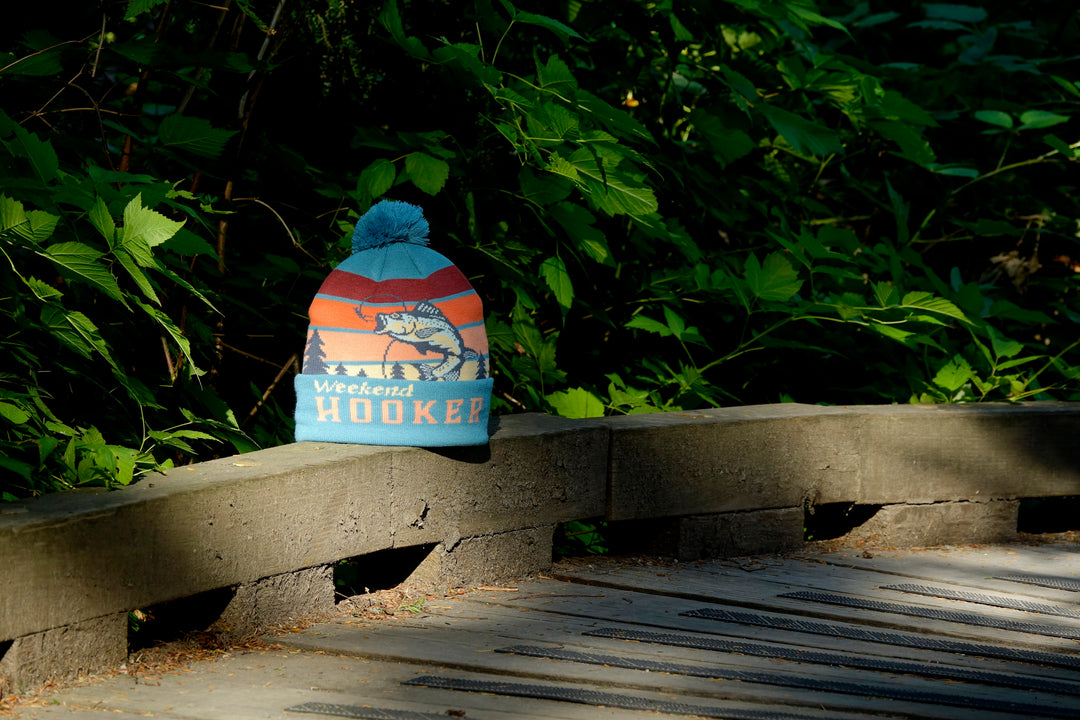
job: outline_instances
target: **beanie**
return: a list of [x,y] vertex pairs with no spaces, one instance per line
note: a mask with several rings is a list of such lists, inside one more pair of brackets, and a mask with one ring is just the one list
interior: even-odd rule
[[310,322],[301,374],[296,376],[295,440],[431,447],[486,444],[488,440],[488,414],[493,381],[489,377],[489,355],[481,300],[462,272],[445,257],[427,247],[428,224],[419,207],[399,201],[380,201],[358,220],[353,236],[353,254],[337,266],[323,282],[309,309]]

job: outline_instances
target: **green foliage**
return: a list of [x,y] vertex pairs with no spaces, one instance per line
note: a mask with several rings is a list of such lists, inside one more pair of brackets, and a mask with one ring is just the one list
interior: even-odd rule
[[1075,21],[1056,28],[1026,21],[1038,8],[915,5],[874,14],[866,4],[820,8],[805,2],[695,4],[593,2],[535,10],[527,27],[511,3],[479,3],[457,22],[422,5],[389,2],[381,15],[399,54],[391,59],[416,66],[417,94],[440,104],[436,124],[398,119],[422,131],[407,133],[382,120],[360,131],[361,144],[373,150],[372,174],[428,148],[440,149],[449,169],[429,178],[411,169],[351,197],[362,206],[405,181],[446,201],[442,227],[462,229],[456,237],[484,284],[500,399],[507,409],[529,408],[578,417],[794,398],[812,402],[941,402],[1070,398],[1076,391],[1077,276],[1074,264],[1078,210],[1068,173],[1076,158],[1076,143],[1046,133],[1068,130],[1079,94],[1067,71],[1076,61],[1055,55],[1051,35],[1075,37]]
[[[207,81],[214,73],[250,73],[255,67],[238,43],[233,53],[207,54],[198,37],[206,18],[173,16],[157,2],[130,2],[99,10],[91,6],[62,19],[46,7],[21,37],[4,37],[0,52],[0,280],[0,351],[6,360],[0,370],[0,495],[6,500],[71,488],[126,485],[148,472],[288,438],[288,427],[267,432],[254,423],[242,427],[231,407],[239,401],[253,404],[251,381],[260,374],[232,370],[224,351],[233,341],[225,322],[244,322],[244,301],[266,313],[266,300],[243,293],[251,271],[238,261],[231,275],[219,251],[228,246],[225,229],[232,212],[210,188],[226,189],[222,179],[243,125],[214,116]],[[260,285],[272,292],[277,281],[291,282],[299,273],[295,263]]]
[[589,521],[570,521],[557,525],[553,541],[553,553],[556,559],[567,557],[578,557],[582,556],[604,554],[609,551],[608,543],[603,534],[607,524],[602,521],[593,522]]
[[0,234],[4,367],[0,376],[0,459],[5,497],[80,485],[124,483],[151,469],[291,439],[289,375],[301,357],[307,305],[327,270],[348,252],[350,226],[374,201],[388,196],[424,205],[436,246],[467,272],[485,301],[498,411],[537,410],[577,417],[791,400],[833,403],[1077,399],[1080,272],[1076,172],[1077,59],[1063,53],[1080,35],[1074,14],[1049,2],[980,5],[736,0],[688,4],[623,0],[446,3],[412,0],[365,3],[253,0],[227,7],[112,0],[74,12],[61,22],[44,8],[29,32],[0,42]]

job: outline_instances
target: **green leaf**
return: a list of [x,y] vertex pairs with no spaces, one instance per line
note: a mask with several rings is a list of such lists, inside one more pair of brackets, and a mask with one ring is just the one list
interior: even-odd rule
[[43,242],[51,237],[61,217],[44,211],[36,210],[27,212],[28,224],[24,229],[16,229],[16,232],[35,243],[39,243]]
[[5,195],[0,195],[0,233],[4,233],[29,222],[22,203]]
[[1055,75],[1048,76],[1063,89],[1070,94],[1077,97],[1080,97],[1080,82],[1074,81]]
[[121,265],[128,273],[142,293],[155,304],[160,305],[160,301],[149,278],[129,252],[122,248],[118,248],[115,252],[115,256]]
[[576,167],[562,155],[553,154],[549,159],[546,169],[550,172],[570,179],[576,182],[580,182],[580,176]]
[[490,121],[494,128],[517,150],[521,149],[521,140],[517,128],[509,123]]
[[112,298],[124,302],[123,294],[115,278],[105,264],[100,262],[103,254],[86,245],[75,241],[50,245],[40,253],[56,264],[66,276],[87,283]]
[[48,331],[62,343],[84,357],[89,358],[95,352],[107,361],[119,373],[119,368],[112,356],[108,345],[101,337],[97,326],[83,313],[76,311],[69,311],[55,304],[50,303],[43,306],[41,312],[41,321]]
[[55,150],[49,141],[40,139],[34,134],[17,125],[15,125],[15,139],[9,146],[12,153],[20,157],[24,157],[30,162],[35,174],[41,182],[48,183],[56,179],[59,171],[59,161]]
[[630,328],[638,329],[658,334],[662,337],[667,337],[673,334],[669,326],[644,315],[639,314],[632,317],[630,321],[626,323],[625,327]]
[[930,113],[924,109],[897,92],[889,90],[885,93],[876,109],[888,119],[897,119],[915,125],[930,127],[935,127],[939,125]]
[[179,348],[184,357],[188,360],[193,371],[197,376],[203,372],[198,369],[191,354],[190,342],[177,325],[163,311],[135,300],[137,306],[157,323],[167,334]]
[[31,54],[18,59],[10,53],[0,53],[0,75],[7,75],[33,77],[49,76],[59,74],[62,70],[60,49],[57,48]]
[[530,317],[522,312],[521,316],[515,318],[512,324],[512,329],[515,341],[524,349],[525,353],[535,358],[541,355],[545,344],[542,334]]
[[449,164],[445,161],[422,152],[417,151],[409,154],[405,159],[405,169],[414,185],[422,191],[430,195],[435,195],[443,188],[449,176]]
[[939,347],[933,340],[926,335],[910,331],[904,330],[894,325],[887,325],[875,322],[869,326],[873,331],[888,338],[896,341],[910,348],[915,348],[922,344]]
[[124,18],[126,20],[131,20],[161,4],[167,2],[167,0],[129,0],[128,6]]
[[[552,137],[546,139],[558,141],[569,137],[576,138],[579,121],[579,117],[562,105],[549,102],[544,104],[528,116],[530,128],[538,125],[539,132]],[[533,135],[540,134],[534,130]],[[534,142],[538,138],[533,138]]]
[[692,42],[694,38],[693,34],[687,29],[673,12],[668,20],[673,33],[674,39],[678,42]]
[[155,42],[152,36],[144,36],[112,44],[109,50],[141,66],[151,66],[156,65],[163,52],[162,46]]
[[[0,456],[0,467],[16,474],[26,481],[30,481],[35,468],[34,466],[28,463],[16,460],[10,457]],[[14,495],[5,491],[0,493],[0,502],[16,501],[18,498]]]
[[996,359],[1005,359],[1012,358],[1022,351],[1025,347],[1020,343],[1006,337],[990,325],[987,329],[994,355]]
[[12,232],[22,238],[35,244],[39,244],[51,237],[61,217],[39,210],[25,211],[22,203],[6,196],[0,195],[0,234],[7,232]]
[[935,296],[930,292],[908,292],[901,301],[901,305],[906,308],[917,308],[927,311],[947,316],[965,323],[971,323],[966,314],[952,302],[944,298]]
[[572,242],[594,260],[602,264],[611,266],[615,264],[604,233],[593,225],[597,220],[588,210],[579,205],[566,202],[562,202],[549,209],[550,214],[562,227]]
[[760,300],[775,302],[786,302],[796,294],[802,285],[797,272],[786,257],[781,253],[775,252],[768,255],[762,265],[753,253],[747,257],[744,267],[747,286],[751,293]]
[[747,155],[755,149],[756,145],[750,137],[743,131],[726,127],[719,118],[700,109],[695,109],[690,113],[689,121],[700,134],[706,145],[720,163],[722,167],[734,161]]
[[374,200],[380,197],[392,187],[396,177],[396,171],[392,163],[386,159],[380,158],[368,165],[361,173],[357,182],[358,190],[362,190],[368,197]]
[[141,242],[151,247],[161,244],[173,236],[184,226],[184,222],[170,220],[160,213],[142,206],[141,192],[127,204],[124,211],[123,224],[120,235],[120,244],[127,245]]
[[897,288],[889,282],[883,281],[878,281],[874,286],[875,297],[882,308],[892,307],[898,304],[900,300],[899,292]]
[[923,6],[927,18],[932,19],[950,20],[961,23],[980,23],[988,17],[988,13],[984,8],[971,6],[950,4],[927,4]]
[[193,439],[209,441],[215,441],[219,439],[214,436],[206,432],[190,429],[181,429],[170,432],[171,437],[181,437],[189,439]]
[[1074,148],[1053,134],[1047,134],[1042,138],[1049,146],[1061,154],[1064,158],[1074,158],[1078,157],[1078,149]]
[[1007,113],[995,110],[979,110],[974,113],[974,117],[979,121],[1000,127],[1006,129],[1012,129],[1014,123],[1012,117]]
[[462,43],[457,43],[440,47],[434,50],[432,54],[437,61],[463,71],[470,82],[474,80],[479,81],[480,84],[491,87],[498,86],[502,81],[502,74],[493,66],[484,62],[480,58],[482,48],[477,45]]
[[115,222],[103,199],[99,195],[95,200],[95,202],[88,214],[88,218],[93,226],[95,227],[112,248],[116,239],[116,227]]
[[990,317],[1004,318],[1031,324],[1052,324],[1056,322],[1052,317],[1041,311],[1022,308],[1007,300],[995,300],[990,306],[988,313]]
[[543,261],[540,267],[540,274],[553,293],[564,314],[570,309],[574,296],[574,291],[570,276],[562,259],[558,257],[549,257]]
[[894,121],[875,121],[870,124],[880,135],[894,142],[899,146],[901,156],[919,165],[928,166],[936,160],[935,154],[927,140],[919,130],[905,123]]
[[537,64],[538,83],[544,90],[553,91],[561,95],[572,92],[577,86],[577,81],[567,64],[556,55],[552,55],[545,64]]
[[419,58],[424,58],[428,56],[428,51],[418,38],[406,35],[400,14],[395,0],[390,0],[384,4],[377,20],[391,35],[395,42],[412,55]]
[[556,392],[545,396],[545,400],[550,404],[561,417],[576,419],[594,417],[603,417],[605,410],[605,405],[603,401],[590,392],[580,387],[565,391]]
[[529,167],[525,167],[518,173],[518,180],[522,193],[526,200],[539,205],[552,205],[565,199],[573,189],[573,185],[564,179],[552,177],[538,177]]
[[217,258],[217,250],[201,237],[192,232],[182,228],[176,234],[161,245],[161,249],[183,256],[206,255]]
[[846,27],[838,21],[824,16],[815,10],[812,4],[808,3],[791,2],[783,6],[791,19],[798,21],[803,21],[811,25],[825,25],[841,31],[850,35]]
[[719,70],[723,78],[724,83],[732,90],[740,95],[746,102],[755,103],[760,99],[756,86],[748,79],[743,75],[732,69],[726,65],[720,65]]
[[[997,364],[996,371],[1000,372],[1009,369],[1033,362],[1039,361],[1044,359],[1044,356],[1038,355],[1036,356],[1028,356],[1005,361]],[[1076,368],[1075,372],[1080,372],[1080,368]]]
[[915,28],[920,28],[942,30],[969,31],[970,28],[958,22],[946,20],[926,20],[909,24],[908,27]]
[[972,379],[973,370],[962,357],[957,356],[942,367],[933,377],[932,382],[950,394],[956,393],[968,382]]
[[526,24],[542,27],[552,31],[561,36],[565,35],[577,39],[582,39],[581,35],[571,28],[563,23],[549,17],[526,12],[518,11],[514,16],[514,21]]
[[813,155],[828,155],[842,152],[843,148],[838,134],[831,130],[778,107],[769,105],[761,105],[760,109],[778,133],[799,153]]
[[38,299],[46,302],[52,299],[62,297],[63,293],[59,290],[48,284],[34,277],[29,277],[26,282],[27,285]]
[[115,445],[107,445],[106,450],[110,457],[109,469],[115,470],[114,480],[123,487],[129,485],[134,478],[134,472],[139,454],[137,450]]
[[977,169],[957,164],[949,164],[929,163],[924,166],[935,173],[943,175],[971,178],[979,177],[979,173]]
[[201,118],[173,114],[166,117],[161,123],[158,130],[158,138],[162,145],[183,150],[201,157],[216,158],[221,155],[227,142],[237,131],[215,129],[209,121]]
[[1061,115],[1046,111],[1036,110],[1029,110],[1020,115],[1021,126],[1017,129],[1021,131],[1033,129],[1038,129],[1050,127],[1068,122],[1070,118],[1067,116]]
[[673,310],[666,305],[663,308],[666,322],[673,335],[681,338],[682,334],[686,331],[685,321]]
[[0,416],[9,422],[17,425],[24,424],[30,419],[30,415],[24,410],[15,404],[4,402],[0,402]]
[[647,128],[628,113],[615,108],[601,99],[580,88],[575,92],[575,99],[579,107],[588,113],[607,130],[618,136],[655,143],[655,141]]
[[569,159],[586,190],[587,197],[596,207],[610,215],[625,214],[637,216],[652,214],[658,210],[658,204],[652,189],[638,183],[632,178],[624,174],[617,168],[600,167],[595,156],[585,149],[579,149],[572,154]]

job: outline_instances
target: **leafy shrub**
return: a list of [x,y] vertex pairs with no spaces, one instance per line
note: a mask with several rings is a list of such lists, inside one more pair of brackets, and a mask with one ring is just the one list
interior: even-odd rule
[[463,246],[488,261],[483,273],[504,408],[545,409],[574,417],[792,399],[814,402],[936,402],[1070,398],[1076,381],[1076,203],[1068,173],[1075,170],[1077,145],[1061,139],[1079,90],[1067,71],[1076,61],[1053,55],[1061,38],[1076,36],[1076,24],[1036,26],[1021,15],[1041,16],[1035,6],[988,8],[919,4],[874,14],[866,4],[822,10],[799,1],[707,3],[684,8],[641,2],[582,2],[555,16],[526,13],[506,3],[477,5],[476,15],[455,21],[414,4],[386,4],[378,21],[400,49],[386,63],[414,63],[418,94],[439,106],[435,126],[400,117],[359,131],[358,142],[375,154],[352,197],[361,205],[407,181],[435,197]]

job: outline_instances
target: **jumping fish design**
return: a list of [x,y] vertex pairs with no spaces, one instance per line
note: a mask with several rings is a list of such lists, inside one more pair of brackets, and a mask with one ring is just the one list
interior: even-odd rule
[[465,347],[463,338],[455,326],[449,321],[441,310],[425,299],[415,305],[411,312],[376,313],[375,333],[387,335],[395,340],[413,345],[421,352],[442,355],[445,360],[434,368],[422,364],[418,369],[422,380],[442,380],[455,381],[459,379],[461,368],[465,361],[479,359],[480,355],[473,350]]

